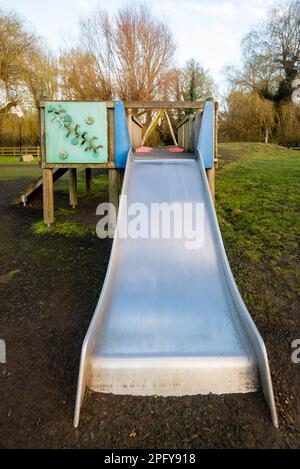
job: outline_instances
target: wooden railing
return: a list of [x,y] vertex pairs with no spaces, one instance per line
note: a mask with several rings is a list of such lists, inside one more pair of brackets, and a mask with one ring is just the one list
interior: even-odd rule
[[128,125],[128,129],[131,141],[133,151],[134,151],[141,146],[142,142],[143,126],[135,116],[134,116],[130,113],[128,113],[127,120]]
[[29,154],[33,156],[34,157],[40,158],[40,147],[38,146],[29,146],[15,147],[10,146],[12,147],[0,147],[0,156],[10,156],[19,157],[23,155]]
[[195,152],[199,135],[201,120],[201,112],[197,111],[198,112],[192,113],[187,116],[179,123],[177,127],[178,135],[178,145],[186,151],[189,152]]

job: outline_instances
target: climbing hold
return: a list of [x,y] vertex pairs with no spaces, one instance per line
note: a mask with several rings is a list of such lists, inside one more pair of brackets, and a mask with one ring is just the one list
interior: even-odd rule
[[59,154],[60,158],[64,159],[68,157],[68,152],[64,151],[61,151]]
[[77,138],[73,138],[71,141],[72,145],[78,145],[79,141]]
[[64,122],[66,123],[70,123],[72,119],[70,115],[68,114],[67,113],[64,117]]
[[92,116],[88,116],[85,121],[88,125],[92,125],[94,122],[94,118]]

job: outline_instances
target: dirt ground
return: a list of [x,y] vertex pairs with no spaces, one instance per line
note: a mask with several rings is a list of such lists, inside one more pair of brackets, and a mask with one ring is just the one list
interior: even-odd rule
[[[22,178],[0,182],[0,337],[6,341],[7,353],[7,365],[0,364],[0,446],[4,448],[234,448],[300,448],[300,435],[299,368],[290,362],[290,342],[299,335],[298,305],[292,305],[290,315],[278,326],[258,324],[268,349],[280,422],[279,431],[272,427],[267,407],[261,394],[221,396],[202,396],[177,398],[129,397],[89,393],[84,402],[79,429],[74,430],[72,422],[81,345],[98,298],[105,275],[111,247],[111,240],[100,240],[92,236],[72,239],[61,236],[33,236],[32,223],[42,218],[42,204],[40,198],[29,208],[10,208],[9,201],[25,186]],[[80,199],[77,210],[79,219],[90,218],[99,201],[96,197],[91,196]],[[57,206],[68,208],[68,196],[60,195]],[[234,267],[238,269],[238,258]]]

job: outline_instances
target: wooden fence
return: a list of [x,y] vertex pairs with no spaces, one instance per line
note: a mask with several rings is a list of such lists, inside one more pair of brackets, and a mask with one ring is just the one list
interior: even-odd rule
[[23,146],[21,147],[0,147],[0,156],[10,156],[19,157],[22,155],[30,154],[34,157],[40,158],[40,147],[38,146]]

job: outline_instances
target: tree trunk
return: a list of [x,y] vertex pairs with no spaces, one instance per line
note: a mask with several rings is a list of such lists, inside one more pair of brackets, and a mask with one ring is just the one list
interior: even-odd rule
[[266,128],[265,135],[265,144],[268,144],[269,142],[269,133],[268,128]]

